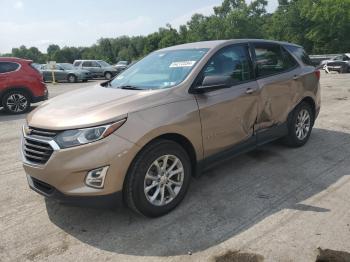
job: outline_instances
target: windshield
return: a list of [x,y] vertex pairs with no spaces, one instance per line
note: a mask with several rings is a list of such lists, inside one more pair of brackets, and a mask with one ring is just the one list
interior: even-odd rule
[[111,65],[104,61],[100,60],[101,61],[97,61],[99,62],[101,66],[106,67],[112,66]]
[[152,53],[127,69],[112,80],[109,87],[116,88],[120,88],[127,87],[137,89],[162,89],[171,87],[177,85],[183,81],[193,68],[197,62],[201,59],[208,50],[209,49],[185,49],[183,50],[160,51]]
[[59,66],[65,70],[73,70],[74,68],[72,64],[58,64],[58,66]]

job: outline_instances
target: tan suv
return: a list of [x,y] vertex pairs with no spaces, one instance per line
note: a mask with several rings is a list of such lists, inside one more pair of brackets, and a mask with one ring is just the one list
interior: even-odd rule
[[189,186],[190,178],[216,162],[280,138],[293,147],[303,146],[309,138],[315,120],[320,109],[319,71],[315,70],[302,47],[289,43],[244,39],[191,43],[163,49],[152,53],[129,68],[112,80],[103,84],[74,91],[54,98],[42,104],[27,117],[27,123],[23,129],[23,163],[30,187],[45,196],[73,202],[85,200],[89,203],[121,199],[131,208],[147,216],[159,216],[168,212],[181,202]]

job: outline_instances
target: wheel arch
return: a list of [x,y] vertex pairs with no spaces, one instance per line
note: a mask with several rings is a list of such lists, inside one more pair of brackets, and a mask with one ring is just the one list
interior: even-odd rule
[[[314,122],[315,121],[316,113],[316,104],[313,98],[309,96],[305,97],[304,97],[299,104],[305,102],[309,104],[311,106],[313,115],[313,122]],[[311,123],[313,124],[315,123],[313,123]]]
[[76,81],[77,79],[78,81],[78,76],[77,75],[73,73],[69,73],[67,76],[67,80],[68,80],[70,76],[74,76]]
[[12,86],[14,87],[9,87],[4,90],[0,93],[0,102],[1,104],[4,96],[5,95],[10,92],[15,91],[21,91],[29,95],[30,101],[31,103],[32,101],[34,96],[30,89],[26,87],[22,86]]
[[190,158],[192,171],[192,176],[195,176],[197,169],[197,157],[195,149],[193,145],[188,138],[181,134],[177,133],[164,133],[154,137],[145,143],[139,151],[134,157],[129,166],[128,171],[130,167],[136,158],[141,152],[142,150],[154,142],[158,140],[167,140],[172,141],[176,143],[182,147],[186,152]]
[[306,96],[300,100],[299,103],[296,104],[290,112],[287,119],[287,122],[288,124],[293,114],[293,112],[297,106],[304,102],[310,105],[312,110],[313,116],[313,121],[312,125],[313,125],[316,117],[316,103],[314,99],[310,96]]

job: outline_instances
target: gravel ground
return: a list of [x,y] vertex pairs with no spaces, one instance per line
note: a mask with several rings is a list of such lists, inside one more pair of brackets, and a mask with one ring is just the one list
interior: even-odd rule
[[[309,143],[300,149],[290,149],[276,143],[271,144],[222,164],[192,182],[189,194],[176,210],[161,218],[147,219],[134,214],[125,208],[109,210],[65,206],[45,199],[28,188],[19,153],[20,131],[25,116],[8,116],[0,110],[0,224],[0,261],[167,261],[314,261],[331,256],[350,261],[350,168],[350,74],[322,74],[322,109]],[[91,82],[87,84],[68,84],[48,85],[51,97],[67,91],[97,83]]]

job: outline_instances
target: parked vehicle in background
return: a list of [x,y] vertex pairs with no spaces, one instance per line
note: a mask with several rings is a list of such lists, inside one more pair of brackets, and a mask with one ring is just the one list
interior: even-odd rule
[[12,58],[0,57],[0,105],[4,108],[6,112],[13,114],[18,114],[26,112],[29,110],[32,103],[36,103],[48,99],[48,91],[42,77],[41,73],[32,65],[32,61],[16,58]]
[[91,73],[93,78],[96,78],[103,77],[108,80],[109,80],[118,73],[118,70],[114,67],[106,62],[102,60],[75,60],[73,64],[74,67],[81,69],[87,70]]
[[35,68],[40,71],[40,70],[44,64],[32,63],[31,66],[33,66]]
[[137,212],[153,217],[163,215],[176,207],[184,198],[190,183],[190,178],[216,163],[241,152],[245,152],[272,141],[281,138],[291,147],[302,147],[308,140],[320,109],[320,89],[319,84],[320,72],[310,65],[310,59],[301,46],[283,42],[240,39],[191,43],[170,47],[153,52],[111,80],[91,88],[82,89],[53,98],[27,117],[27,125],[23,129],[23,162],[29,185],[35,191],[47,197],[57,198],[65,201],[86,199],[90,204],[93,199],[113,199],[122,197],[130,208]]
[[50,65],[42,65],[39,70],[42,72],[44,81],[53,81],[53,77],[52,73],[54,73],[55,81],[67,81],[71,83],[74,83],[79,81],[86,82],[90,79],[92,79],[92,75],[89,70],[84,70],[76,68],[71,64],[67,63],[57,63],[54,69],[50,69]]
[[336,71],[339,73],[346,73],[350,72],[350,53],[346,53],[334,57],[334,58],[327,60],[323,60],[320,65],[320,67],[325,69],[326,73],[328,71]]
[[118,70],[118,74],[119,73],[123,71],[128,67],[129,63],[128,61],[120,61],[115,65],[113,66]]

